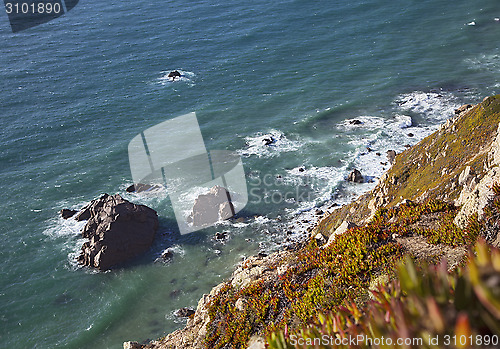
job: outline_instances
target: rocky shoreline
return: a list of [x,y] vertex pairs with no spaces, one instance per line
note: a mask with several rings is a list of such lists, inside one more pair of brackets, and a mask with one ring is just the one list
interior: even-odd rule
[[[443,209],[424,209],[408,228],[411,232],[404,234],[392,233],[385,242],[397,247],[419,260],[448,260],[448,269],[452,270],[462,263],[467,249],[465,244],[459,241],[446,241],[437,236],[434,242],[427,237],[418,235],[418,231],[439,231],[444,221],[447,225],[451,216],[455,228],[462,229],[472,217],[481,218],[488,203],[494,195],[493,183],[500,183],[500,95],[486,98],[476,106],[466,105],[456,110],[455,117],[451,118],[436,132],[401,154],[392,154],[392,167],[383,175],[375,188],[347,205],[340,207],[329,207],[317,215],[317,222],[308,222],[309,237],[322,249],[327,250],[337,237],[354,231],[373,221],[382,210],[392,210],[400,213],[414,210],[424,203],[447,202]],[[269,285],[290,274],[290,270],[296,267],[297,251],[303,247],[304,243],[288,250],[279,251],[268,256],[259,256],[248,258],[234,272],[228,281],[215,287],[200,299],[195,314],[188,319],[186,327],[150,343],[124,342],[124,348],[205,348],[207,336],[213,336],[213,323],[219,315],[213,313],[212,304],[216,303],[230,290],[236,294],[255,285]],[[261,329],[252,327],[246,346],[253,349],[264,348],[265,339]],[[240,297],[231,305],[237,312],[245,313],[250,306],[248,297]],[[500,234],[484,237],[494,246],[500,246]],[[354,173],[352,180],[360,177]],[[389,220],[387,224],[397,224]]]

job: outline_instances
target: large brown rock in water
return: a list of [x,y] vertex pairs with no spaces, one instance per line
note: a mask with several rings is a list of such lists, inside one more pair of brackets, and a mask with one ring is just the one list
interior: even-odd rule
[[101,270],[105,270],[143,253],[151,246],[158,226],[158,217],[156,211],[146,206],[134,204],[124,199],[118,194],[112,196],[106,194],[93,201],[79,212],[75,219],[80,220],[89,219],[82,231],[82,236],[90,240],[83,244],[80,255],[77,259],[80,264]]
[[211,225],[219,221],[231,218],[235,215],[234,207],[230,199],[228,191],[224,188],[220,186],[213,186],[207,194],[199,195],[195,201],[191,214],[188,218],[188,222],[193,224],[196,227],[201,227]]

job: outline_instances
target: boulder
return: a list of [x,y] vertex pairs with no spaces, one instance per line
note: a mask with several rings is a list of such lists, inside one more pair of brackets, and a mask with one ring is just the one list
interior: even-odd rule
[[352,125],[359,125],[363,124],[363,122],[357,119],[353,119],[355,120],[351,120],[348,122]]
[[459,115],[465,112],[469,109],[473,107],[471,104],[465,104],[460,107],[456,109],[455,109],[454,113],[457,115]]
[[266,346],[266,342],[264,338],[256,335],[253,335],[249,340],[248,345],[248,349],[264,349],[268,346]]
[[67,219],[75,215],[78,211],[69,209],[62,209],[60,212],[61,216],[63,219]]
[[234,207],[230,199],[230,196],[228,192],[225,188],[218,186],[213,186],[207,194],[199,195],[195,201],[192,211],[187,219],[188,223],[192,223],[196,227],[201,227],[214,224],[219,221],[228,219],[234,216],[235,212]]
[[320,233],[319,233],[317,234],[316,234],[314,238],[315,238],[315,239],[318,244],[319,245],[323,245],[326,241],[325,237]]
[[128,341],[123,343],[123,349],[139,349],[143,348],[143,345],[135,341]]
[[216,239],[214,240],[220,241],[224,241],[228,239],[228,236],[229,232],[225,231],[227,232],[217,232],[214,237]]
[[271,136],[272,137],[267,137],[262,139],[263,144],[266,145],[271,145],[277,141]]
[[359,183],[363,183],[364,181],[364,179],[360,171],[356,169],[354,169],[349,175],[347,179],[349,181]]
[[393,163],[397,154],[396,153],[394,150],[388,150],[387,153],[387,157],[389,161],[390,164],[394,164]]
[[180,78],[182,76],[180,72],[176,70],[172,71],[166,76],[169,78],[173,81],[177,78]]
[[80,255],[76,258],[80,264],[101,270],[106,270],[141,254],[148,250],[152,243],[158,226],[158,217],[156,212],[147,206],[134,204],[124,199],[118,194],[112,196],[105,194],[98,199],[94,200],[87,206],[80,211],[75,219],[80,220],[89,219],[82,231],[82,236],[89,240],[83,244]]
[[190,317],[194,315],[195,314],[195,310],[189,308],[183,307],[185,308],[181,308],[175,311],[174,314],[177,317]]
[[329,247],[333,242],[335,240],[336,236],[343,234],[347,231],[352,228],[357,227],[357,225],[351,222],[347,221],[343,221],[343,223],[330,235],[326,244],[324,247],[325,248]]
[[137,184],[133,184],[126,188],[126,191],[130,193],[135,192],[139,193],[142,192],[148,191],[152,189],[158,189],[159,187],[159,186],[147,184],[139,183]]

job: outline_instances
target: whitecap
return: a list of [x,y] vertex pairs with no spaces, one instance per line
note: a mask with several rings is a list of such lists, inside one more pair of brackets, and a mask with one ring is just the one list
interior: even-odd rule
[[366,129],[377,129],[382,127],[385,123],[385,119],[381,117],[373,116],[357,116],[359,117],[344,120],[336,126],[337,128],[345,130]]
[[160,255],[163,255],[169,252],[171,252],[175,255],[184,256],[186,252],[185,251],[180,245],[176,244],[175,244],[163,250]]
[[246,147],[247,148],[236,151],[242,156],[248,157],[254,155],[258,157],[272,157],[278,155],[283,152],[290,152],[299,150],[303,146],[304,142],[300,140],[291,140],[282,132],[278,130],[272,130],[266,133],[258,133],[253,136],[245,137]]
[[493,72],[500,72],[500,54],[481,54],[474,58],[470,58],[465,60],[468,65],[470,69],[487,70]]
[[400,110],[404,112],[412,112],[420,114],[429,119],[434,123],[441,122],[454,115],[454,110],[460,106],[460,104],[457,97],[450,93],[445,91],[435,92],[428,92],[416,91],[409,93],[400,95],[395,102]]
[[405,115],[399,115],[399,114],[395,116],[395,118],[398,124],[399,128],[403,129],[406,128],[411,127],[413,123],[411,116]]

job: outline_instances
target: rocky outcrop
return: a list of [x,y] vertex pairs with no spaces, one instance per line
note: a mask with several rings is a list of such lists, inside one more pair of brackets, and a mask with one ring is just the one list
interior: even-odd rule
[[133,184],[126,188],[126,191],[130,193],[136,192],[134,193],[137,193],[146,192],[154,190],[158,190],[162,188],[160,185],[155,185],[139,183],[137,184]]
[[359,183],[363,183],[364,181],[364,179],[360,171],[356,169],[353,169],[347,178],[347,180],[352,182]]
[[76,220],[88,220],[82,231],[82,236],[89,240],[83,244],[80,254],[77,259],[80,264],[101,270],[106,270],[116,265],[124,262],[145,252],[152,244],[158,225],[158,217],[156,212],[147,206],[134,204],[124,199],[119,194],[112,196],[105,194],[98,199],[94,200],[77,214]]
[[437,199],[463,206],[455,223],[463,225],[471,214],[480,213],[491,193],[489,186],[498,179],[499,170],[494,168],[500,165],[500,139],[497,135],[500,121],[500,95],[485,98],[482,102],[472,107],[464,106],[456,115],[452,115],[438,130],[412,147],[399,154],[387,154],[393,161],[391,168],[380,177],[378,185],[370,192],[363,195],[348,205],[344,205],[325,217],[312,232],[312,237],[321,232],[325,236],[331,235],[340,224],[346,220],[361,225],[365,223],[382,207],[393,207],[407,198],[418,203],[431,199]]
[[454,113],[457,115],[459,115],[467,111],[471,108],[474,107],[470,104],[465,104],[460,107],[456,109],[455,109]]
[[[480,212],[487,201],[492,184],[500,181],[500,138],[498,130],[500,121],[500,96],[486,98],[482,103],[471,108],[467,107],[443,125],[439,130],[413,147],[400,154],[392,154],[392,167],[380,179],[376,188],[370,192],[324,216],[321,222],[311,233],[316,240],[323,243],[328,236],[327,244],[331,244],[335,237],[367,222],[380,207],[398,209],[431,199],[438,199],[463,205],[461,213],[465,219],[471,214]],[[201,348],[206,335],[213,325],[208,314],[209,302],[227,285],[237,290],[257,282],[265,284],[286,274],[287,270],[292,270],[292,265],[295,255],[286,251],[280,251],[264,258],[252,257],[236,269],[228,283],[219,285],[201,299],[193,318],[188,320],[186,328],[177,331],[160,340],[148,344],[145,348]],[[394,233],[390,238],[415,255],[421,254],[425,257],[442,255],[450,261],[448,266],[451,270],[462,261],[465,251],[464,246],[455,248],[431,244],[422,236],[400,236]],[[249,303],[247,296],[239,296],[233,306],[240,311],[244,311]],[[419,227],[424,228],[432,226],[437,218],[431,215],[422,216]],[[255,336],[246,344],[253,348],[259,348],[263,345],[261,338]]]
[[387,153],[387,157],[390,164],[393,164],[397,154],[396,153],[394,150],[388,150]]
[[130,341],[128,342],[124,342],[123,345],[123,349],[140,349],[144,347],[139,343],[135,341]]
[[458,226],[463,228],[467,225],[469,218],[476,213],[480,219],[483,214],[483,210],[494,195],[492,188],[494,184],[500,183],[500,126],[495,139],[488,150],[488,158],[485,166],[486,174],[476,173],[468,165],[458,178],[458,184],[461,188],[460,196],[455,200],[455,204],[462,207],[453,222]]
[[68,219],[75,215],[78,211],[70,209],[62,209],[60,212],[62,218],[64,219]]
[[177,317],[183,317],[188,318],[194,315],[196,311],[190,308],[184,307],[175,311],[174,314]]
[[335,240],[336,236],[343,234],[350,229],[351,229],[357,226],[357,225],[353,223],[348,221],[344,221],[329,237],[327,243],[322,247],[326,248],[330,246],[333,242]]
[[196,199],[191,213],[188,218],[188,223],[192,223],[196,227],[202,227],[216,223],[216,222],[228,219],[234,216],[235,211],[228,192],[225,188],[218,186],[213,186],[208,193],[200,195]]

